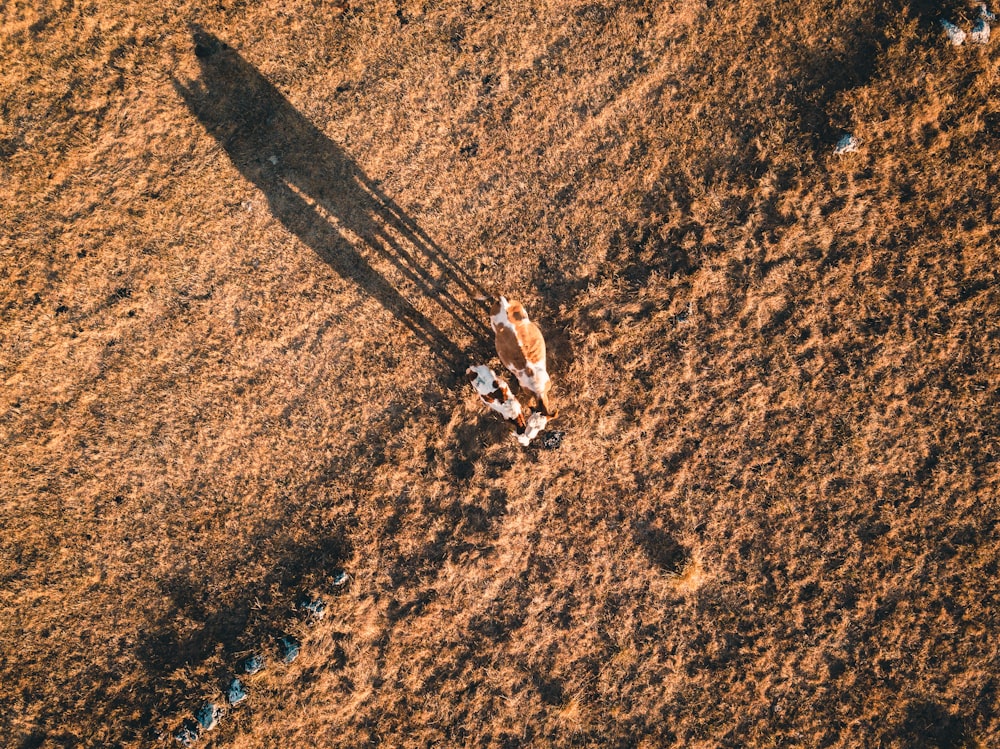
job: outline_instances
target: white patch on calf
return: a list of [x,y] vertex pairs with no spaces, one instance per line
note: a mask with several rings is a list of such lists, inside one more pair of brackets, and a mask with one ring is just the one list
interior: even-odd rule
[[532,440],[536,438],[540,432],[544,429],[548,421],[547,417],[538,412],[532,412],[528,418],[526,428],[523,434],[517,434],[515,435],[519,443],[523,446],[528,446]]

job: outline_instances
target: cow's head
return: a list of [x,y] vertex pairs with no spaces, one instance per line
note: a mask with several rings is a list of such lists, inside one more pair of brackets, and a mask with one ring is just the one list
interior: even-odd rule
[[[500,318],[501,322],[505,318],[513,326],[523,323],[530,322],[526,310],[519,301],[509,302],[505,297],[501,296],[492,306],[491,311],[491,318]],[[496,326],[496,320],[493,325]]]
[[482,399],[488,404],[496,401],[503,403],[507,400],[508,394],[504,392],[506,386],[496,379],[492,371],[488,367],[481,365],[477,367],[469,367],[466,371],[467,377]]
[[550,408],[550,402],[551,380],[547,380],[544,385],[543,392],[540,394],[539,399],[541,406],[541,411],[543,415],[550,419],[556,419],[559,410]]

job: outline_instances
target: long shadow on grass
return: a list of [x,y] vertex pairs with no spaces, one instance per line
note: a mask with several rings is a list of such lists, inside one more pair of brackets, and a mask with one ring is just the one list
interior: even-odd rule
[[[29,749],[45,746],[80,747],[80,731],[93,733],[86,746],[160,745],[159,730],[177,727],[184,718],[190,719],[202,698],[225,689],[233,676],[239,674],[241,658],[250,652],[261,654],[272,665],[279,660],[278,638],[291,632],[304,616],[295,605],[301,594],[316,590],[335,606],[335,577],[354,550],[345,531],[315,536],[301,531],[291,531],[275,538],[273,533],[252,540],[251,546],[268,544],[275,560],[268,572],[233,595],[214,594],[210,579],[198,580],[199,571],[178,569],[174,577],[159,582],[149,593],[169,600],[171,605],[139,635],[133,651],[148,673],[145,688],[123,687],[121,673],[108,667],[97,657],[71,688],[60,675],[53,678],[53,685],[62,685],[55,697],[32,697],[36,712],[20,733],[4,734],[5,746]],[[117,740],[98,743],[104,731]],[[115,648],[114,638],[99,648]],[[341,662],[328,665],[328,670],[344,667]],[[79,698],[83,687],[86,700]]]
[[336,585],[332,582],[354,550],[346,533],[340,532],[318,537],[292,535],[272,541],[276,560],[268,573],[242,589],[236,597],[213,597],[208,585],[193,581],[189,571],[179,570],[175,577],[161,582],[158,592],[173,603],[160,619],[152,623],[136,644],[135,653],[156,682],[156,688],[143,692],[115,693],[113,680],[103,685],[101,703],[109,720],[115,720],[122,735],[153,738],[160,723],[176,723],[197,706],[189,681],[193,678],[202,691],[211,692],[213,688],[224,689],[233,675],[239,675],[241,658],[249,653],[262,654],[267,664],[278,661],[277,638],[289,633],[302,616],[295,605],[305,591],[317,591],[328,600]]
[[796,40],[792,48],[796,61],[793,78],[790,82],[796,92],[791,98],[795,104],[803,130],[814,135],[816,145],[824,149],[841,136],[851,119],[845,105],[838,101],[842,94],[867,86],[879,78],[883,55],[893,42],[896,32],[894,25],[911,17],[917,19],[926,38],[931,39],[942,34],[940,23],[942,19],[962,20],[969,18],[971,5],[960,0],[888,0],[872,4],[864,20],[851,15],[824,24],[823,41],[803,44]]
[[[226,44],[200,29],[194,31],[195,52],[200,64],[200,79],[188,86],[174,80],[175,89],[205,128],[219,143],[242,174],[265,193],[274,216],[344,278],[355,283],[382,304],[396,319],[426,344],[449,366],[457,367],[465,361],[458,346],[443,332],[441,325],[466,330],[479,348],[489,343],[485,326],[488,296],[481,286],[436,244],[337,144],[303,116],[261,73]],[[432,319],[418,310],[400,289],[407,288],[411,298],[424,297],[437,305]],[[377,259],[392,266],[399,288],[377,271],[371,262]]]

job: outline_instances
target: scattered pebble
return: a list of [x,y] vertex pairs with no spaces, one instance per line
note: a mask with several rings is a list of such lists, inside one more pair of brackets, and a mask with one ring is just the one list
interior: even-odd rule
[[195,718],[202,729],[206,731],[213,729],[217,725],[222,713],[221,709],[212,703],[206,703],[195,713]]
[[991,31],[989,23],[981,17],[975,24],[969,36],[970,42],[977,44],[986,44],[989,40]]
[[273,165],[277,165],[279,161],[278,157],[275,155],[271,155],[268,159],[269,162]]
[[199,737],[197,726],[192,724],[193,725],[184,725],[174,737],[182,746],[189,747],[196,743]]
[[318,598],[314,599],[306,598],[298,604],[300,608],[308,612],[313,619],[318,620],[323,619],[326,613],[326,604],[322,599]]
[[333,584],[337,589],[344,589],[349,583],[351,579],[346,571],[340,571],[334,575]]
[[833,153],[838,155],[855,152],[859,150],[860,142],[851,134],[845,134],[837,143]]
[[230,684],[227,691],[227,697],[229,704],[234,706],[245,700],[248,696],[248,695],[242,683],[238,678],[234,678]]
[[253,675],[264,669],[264,660],[259,654],[252,654],[243,661],[242,666],[243,671],[248,675]]
[[948,37],[954,46],[961,46],[964,42],[966,38],[966,33],[952,22],[942,19],[940,23],[944,29]]
[[281,650],[283,663],[290,664],[298,657],[300,649],[300,643],[291,636],[282,636],[279,641],[279,646]]

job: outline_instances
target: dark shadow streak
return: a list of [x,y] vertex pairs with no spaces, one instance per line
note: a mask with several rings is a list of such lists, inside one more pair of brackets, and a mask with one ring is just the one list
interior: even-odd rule
[[234,50],[210,34],[196,28],[193,39],[202,72],[198,81],[190,85],[172,82],[179,95],[244,176],[263,191],[276,218],[344,278],[352,281],[374,297],[452,369],[464,368],[468,359],[454,342],[369,263],[362,251],[353,246],[340,230],[346,230],[360,238],[364,248],[387,261],[424,296],[435,302],[450,321],[470,334],[477,349],[490,345],[486,327],[489,295],[371,180],[338,145],[299,113],[280,92]]

